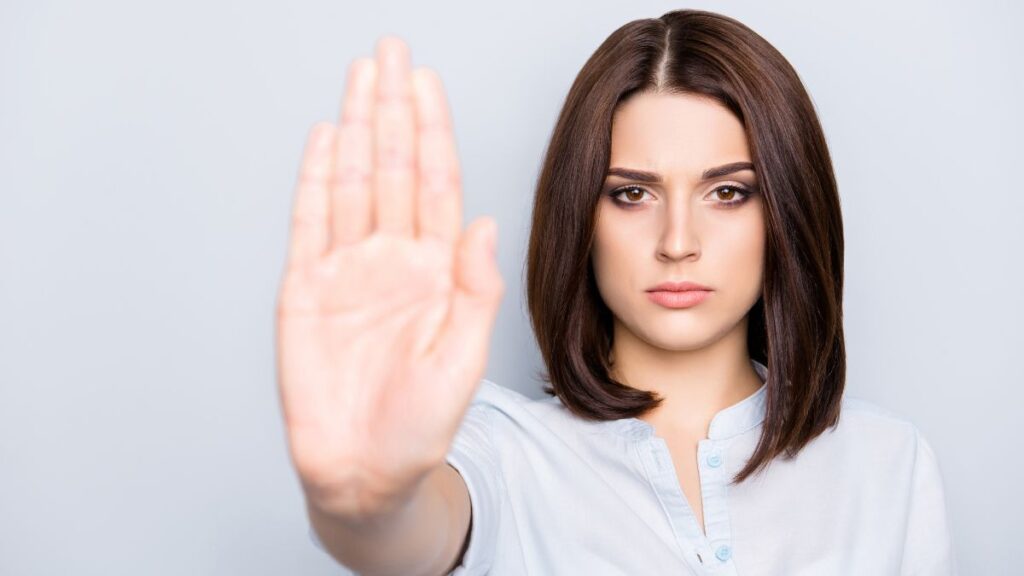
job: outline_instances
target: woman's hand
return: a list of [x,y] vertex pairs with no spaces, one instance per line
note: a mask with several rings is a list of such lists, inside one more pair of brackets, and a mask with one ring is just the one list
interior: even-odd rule
[[278,296],[276,321],[278,380],[291,457],[310,502],[322,510],[346,518],[361,519],[399,507],[429,471],[442,463],[486,366],[491,333],[504,288],[493,250],[497,227],[493,218],[479,218],[462,231],[460,172],[447,102],[439,76],[427,67],[411,71],[409,49],[399,38],[385,37],[378,41],[376,59],[360,58],[351,62],[340,123],[319,122],[312,127],[306,144],[295,195],[288,260]]

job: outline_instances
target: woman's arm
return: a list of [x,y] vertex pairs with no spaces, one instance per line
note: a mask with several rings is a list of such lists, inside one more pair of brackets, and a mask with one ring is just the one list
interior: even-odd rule
[[465,483],[459,473],[445,462],[427,475],[407,503],[393,512],[362,522],[352,522],[326,513],[307,500],[310,521],[323,547],[339,562],[365,576],[394,575],[434,576],[448,574],[459,564],[466,547],[471,519],[469,494]]
[[[346,564],[370,574],[436,574],[454,563],[469,527],[470,495],[482,481],[466,483],[445,461],[485,370],[493,326],[505,288],[495,253],[496,225],[491,217],[478,218],[463,231],[461,223],[461,180],[452,124],[440,76],[428,68],[411,69],[409,49],[399,38],[380,39],[377,59],[357,58],[350,67],[345,100],[338,123],[319,122],[311,129],[299,170],[287,262],[278,295],[276,331],[279,391],[291,458],[302,485],[310,518],[325,550]],[[478,515],[493,519],[493,505]],[[476,462],[461,460],[463,468]]]

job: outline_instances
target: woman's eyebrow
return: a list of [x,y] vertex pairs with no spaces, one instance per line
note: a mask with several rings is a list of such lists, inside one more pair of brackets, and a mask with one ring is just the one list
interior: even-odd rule
[[[632,180],[651,183],[658,183],[662,182],[661,175],[656,173],[634,169],[618,167],[613,167],[608,170],[608,177],[613,175]],[[702,181],[708,180],[744,170],[749,170],[754,171],[754,167],[752,163],[748,162],[734,162],[711,168],[704,171],[701,176]]]

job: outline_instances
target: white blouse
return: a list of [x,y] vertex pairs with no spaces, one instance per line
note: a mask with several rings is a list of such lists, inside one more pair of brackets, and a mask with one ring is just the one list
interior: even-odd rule
[[714,415],[707,438],[698,443],[698,464],[706,535],[701,529],[681,489],[667,445],[644,420],[633,418],[591,423],[572,414],[555,397],[536,400],[483,379],[446,458],[466,481],[472,506],[472,521],[468,551],[451,575],[683,575],[814,576],[952,575],[957,573],[940,469],[934,452],[915,425],[864,400],[844,396],[839,425],[814,439],[792,460],[775,459],[767,468],[736,486],[726,485],[752,453],[761,431],[767,390],[765,365],[750,360],[763,381],[760,390]]

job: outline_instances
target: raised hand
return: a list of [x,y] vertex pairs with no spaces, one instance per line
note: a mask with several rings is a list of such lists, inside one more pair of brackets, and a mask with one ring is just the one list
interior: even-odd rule
[[356,519],[399,505],[430,470],[442,462],[485,369],[491,334],[504,287],[493,251],[497,225],[492,217],[480,217],[462,231],[460,173],[449,110],[440,77],[428,68],[411,69],[409,49],[398,37],[383,37],[378,41],[376,59],[358,58],[351,63],[339,123],[319,122],[312,127],[307,140],[295,194],[288,259],[278,295],[276,321],[278,382],[290,453],[308,498],[323,510]]

